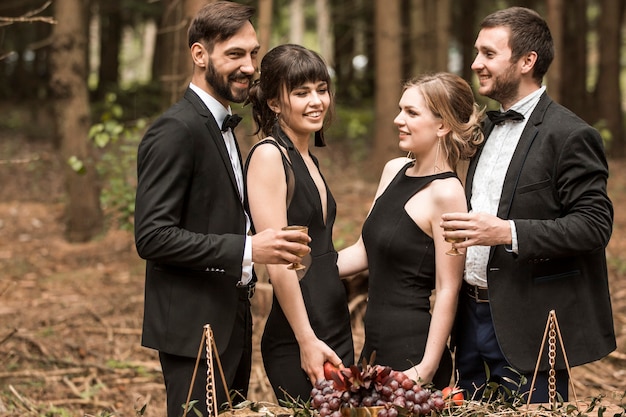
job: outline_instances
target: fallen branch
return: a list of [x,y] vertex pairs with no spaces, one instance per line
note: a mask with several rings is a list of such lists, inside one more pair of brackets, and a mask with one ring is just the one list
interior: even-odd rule
[[14,281],[10,281],[0,292],[0,297],[4,296],[4,295],[15,283]]
[[[0,165],[13,164],[23,164],[33,162],[38,160],[41,158],[37,155],[34,155],[36,156],[25,158],[21,158],[5,160],[0,160]],[[0,16],[0,21],[1,23],[2,19]]]
[[25,407],[28,411],[32,412],[36,410],[33,403],[29,400],[21,396],[13,386],[14,385],[9,385],[9,389],[17,399],[23,407]]
[[63,405],[88,405],[92,406],[99,407],[110,410],[115,410],[114,405],[108,402],[92,399],[59,399],[57,400],[47,400],[46,403],[56,406]]
[[84,363],[78,364],[74,361],[65,360],[54,358],[49,358],[27,355],[23,353],[19,352],[13,352],[13,355],[16,355],[23,359],[27,361],[35,361],[43,363],[48,364],[63,366],[69,366],[73,367],[80,366],[80,369],[87,370],[93,368],[102,371],[106,373],[119,373],[134,372],[134,370],[126,368],[114,368],[106,366],[93,363]]
[[65,369],[54,369],[45,371],[35,370],[10,371],[0,372],[0,379],[10,378],[47,379],[54,377],[85,373],[86,370],[83,368],[67,368]]
[[0,341],[0,345],[1,345],[11,338],[14,334],[16,334],[18,330],[17,329],[13,329],[10,333],[1,340]]
[[46,348],[38,341],[32,338],[27,336],[23,333],[16,333],[15,338],[20,339],[26,342],[37,349],[44,357],[50,358],[51,356]]
[[[143,330],[135,328],[119,328],[111,327],[110,330],[112,332],[115,334],[124,335],[141,335]],[[81,331],[88,333],[104,333],[108,334],[109,328],[93,327],[89,327],[81,326]]]

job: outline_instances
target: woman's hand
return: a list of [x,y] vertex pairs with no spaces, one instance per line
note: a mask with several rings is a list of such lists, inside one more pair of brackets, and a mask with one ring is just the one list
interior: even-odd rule
[[301,367],[307,374],[312,385],[314,385],[317,381],[325,379],[324,374],[324,363],[327,361],[338,366],[342,362],[336,353],[325,343],[319,339],[315,338],[300,344]]

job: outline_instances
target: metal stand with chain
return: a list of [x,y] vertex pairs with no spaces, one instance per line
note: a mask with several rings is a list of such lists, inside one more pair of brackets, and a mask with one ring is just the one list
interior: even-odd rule
[[210,325],[208,323],[204,328],[203,334],[199,348],[195,367],[192,376],[191,384],[189,390],[187,399],[184,410],[183,417],[186,417],[189,409],[189,404],[191,399],[192,391],[202,353],[202,348],[206,349],[207,372],[206,383],[206,402],[208,417],[216,417],[218,414],[218,407],[214,381],[214,373],[213,358],[215,357],[222,382],[228,401],[229,407],[232,411],[232,403],[229,394],[228,388],[220,361],[218,352]]
[[557,335],[564,359],[576,405],[578,408],[578,400],[572,380],[571,371],[563,342],[555,310],[550,310],[544,334],[539,352],[539,354],[534,373],[527,402],[527,408],[530,404],[538,371],[546,341],[548,338],[548,359],[550,367],[548,374],[548,391],[549,401],[552,406],[556,406],[556,373],[555,369],[556,357],[556,341]]

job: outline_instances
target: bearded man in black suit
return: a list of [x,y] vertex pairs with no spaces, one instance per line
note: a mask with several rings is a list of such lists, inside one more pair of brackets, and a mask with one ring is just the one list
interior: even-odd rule
[[[456,347],[455,359],[459,375],[459,384],[468,394],[480,397],[487,383],[493,381],[524,395],[528,395],[550,311],[555,311],[569,365],[574,366],[598,360],[616,348],[605,251],[612,232],[613,208],[607,192],[608,167],[601,137],[598,132],[567,109],[551,100],[541,82],[554,56],[553,41],[547,24],[535,11],[520,7],[513,7],[495,12],[484,19],[474,47],[478,53],[471,67],[478,77],[480,94],[498,101],[506,114],[491,111],[484,125],[486,140],[469,165],[466,186],[470,213],[448,213],[443,215],[442,227],[455,230],[443,232],[445,237],[466,239],[455,247],[467,250],[464,282],[453,336]],[[568,371],[557,340],[556,375],[550,375],[546,350],[542,356],[531,402],[549,402],[549,385],[556,379],[556,391],[566,401],[568,397]],[[527,382],[518,387],[521,374]]]
[[[293,253],[308,253],[308,238],[304,233],[266,230],[251,236],[249,219],[243,204],[243,183],[240,151],[233,133],[231,113],[230,102],[241,103],[246,99],[251,80],[257,69],[258,40],[250,19],[254,12],[254,8],[227,1],[220,1],[204,6],[193,19],[188,34],[193,70],[192,80],[183,98],[169,109],[152,124],[139,145],[135,224],[136,247],[140,256],[147,260],[142,345],[158,350],[166,387],[168,417],[182,415],[206,323],[211,327],[228,388],[239,392],[241,400],[246,396],[251,372],[252,324],[249,299],[254,291],[253,263],[292,263],[302,259]],[[199,402],[194,406],[206,416],[206,361],[200,361],[191,397]],[[218,405],[228,401],[218,371],[214,380]]]

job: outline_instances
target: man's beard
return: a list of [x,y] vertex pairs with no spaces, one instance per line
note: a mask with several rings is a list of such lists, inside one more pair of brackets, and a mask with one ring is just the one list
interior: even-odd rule
[[519,91],[520,80],[515,73],[515,65],[512,64],[504,73],[494,78],[494,81],[490,91],[485,94],[488,97],[501,103],[507,103],[516,99]]
[[211,61],[209,61],[207,70],[205,74],[205,80],[213,89],[215,93],[228,101],[236,103],[241,103],[245,101],[248,96],[248,89],[235,89],[234,92],[229,81],[229,80],[233,80],[245,78],[250,80],[252,78],[238,71],[234,73],[229,74],[226,78],[217,72]]

